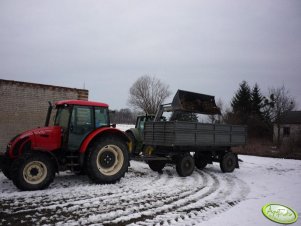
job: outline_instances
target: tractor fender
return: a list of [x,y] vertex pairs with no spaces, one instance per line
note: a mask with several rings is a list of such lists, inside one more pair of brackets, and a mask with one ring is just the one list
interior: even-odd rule
[[100,139],[103,137],[111,136],[122,140],[127,143],[129,142],[129,140],[125,133],[117,129],[109,127],[105,127],[97,129],[89,134],[82,143],[80,149],[80,153],[85,153],[91,143],[92,142],[96,139]]
[[131,133],[132,133],[135,139],[139,142],[143,141],[142,140],[142,135],[137,128],[132,128],[128,130],[127,129],[126,134]]

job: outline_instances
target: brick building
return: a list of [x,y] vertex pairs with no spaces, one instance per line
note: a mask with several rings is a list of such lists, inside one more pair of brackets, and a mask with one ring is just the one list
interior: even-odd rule
[[48,107],[48,101],[54,102],[59,100],[68,99],[88,100],[88,90],[63,87],[48,85],[23,82],[0,79],[0,102],[1,106],[0,117],[0,152],[4,152],[6,146],[10,139],[19,133],[36,127],[41,127],[44,125]]

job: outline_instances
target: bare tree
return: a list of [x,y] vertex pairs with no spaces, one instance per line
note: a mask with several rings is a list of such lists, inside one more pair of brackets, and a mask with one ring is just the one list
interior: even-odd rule
[[288,90],[287,91],[284,85],[282,87],[276,88],[271,88],[269,91],[270,97],[270,101],[272,106],[270,109],[269,118],[270,116],[271,121],[277,125],[277,133],[278,131],[277,142],[279,146],[280,144],[280,135],[279,137],[280,131],[280,125],[281,119],[286,111],[290,111],[294,109],[295,107],[295,98],[291,97]]
[[131,86],[129,93],[129,97],[128,101],[129,105],[133,107],[137,110],[141,110],[148,114],[155,114],[159,105],[162,104],[165,99],[170,96],[171,92],[169,90],[169,86],[163,83],[158,79],[154,77],[151,77],[147,75],[145,75],[141,77]]

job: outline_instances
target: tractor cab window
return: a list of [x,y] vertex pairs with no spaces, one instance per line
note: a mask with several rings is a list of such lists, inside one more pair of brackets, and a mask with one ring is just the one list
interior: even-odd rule
[[71,118],[71,122],[70,127],[71,132],[72,132],[76,134],[84,134],[94,129],[93,120],[93,111],[92,107],[76,106],[74,106]]
[[63,128],[64,129],[68,129],[69,119],[70,114],[70,110],[69,107],[65,106],[60,106],[57,110],[56,116],[54,121],[54,125],[57,126],[59,126]]
[[139,117],[137,118],[136,127],[137,129],[142,130],[144,129],[145,119],[145,117]]
[[84,139],[90,132],[94,130],[94,124],[93,109],[92,107],[84,106],[74,106],[73,109],[70,122],[69,136],[68,145],[68,149],[71,150],[78,150],[81,144]]
[[136,127],[137,128],[140,130],[144,130],[144,128],[145,122],[149,121],[153,121],[154,117],[155,116],[141,116],[137,118]]
[[106,108],[95,107],[95,127],[98,128],[104,126],[109,126],[109,118],[108,109]]

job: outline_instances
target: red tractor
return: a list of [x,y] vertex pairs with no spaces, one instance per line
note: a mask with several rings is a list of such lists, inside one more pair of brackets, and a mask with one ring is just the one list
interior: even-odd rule
[[67,100],[55,102],[56,112],[52,125],[49,125],[52,110],[52,106],[50,103],[46,119],[45,127],[33,129],[22,133],[16,136],[9,142],[5,155],[0,157],[1,163],[1,168],[5,176],[13,181],[13,182],[20,190],[37,190],[46,188],[54,179],[56,172],[70,170],[76,173],[85,173],[96,183],[113,183],[123,177],[129,166],[128,139],[126,135],[121,131],[116,129],[114,125],[110,125],[108,105],[103,103],[77,100]]

